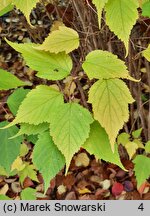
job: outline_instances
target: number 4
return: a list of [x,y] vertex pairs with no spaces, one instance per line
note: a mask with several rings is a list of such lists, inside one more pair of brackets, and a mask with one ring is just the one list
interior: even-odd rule
[[139,210],[143,211],[144,209],[143,203],[141,203],[138,208]]

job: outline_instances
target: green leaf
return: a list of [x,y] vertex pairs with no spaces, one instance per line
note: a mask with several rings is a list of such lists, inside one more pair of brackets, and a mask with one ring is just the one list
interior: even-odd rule
[[96,7],[98,15],[98,18],[99,28],[101,28],[101,19],[102,11],[105,5],[108,1],[109,0],[92,0],[92,2]]
[[1,0],[0,14],[0,16],[2,16],[7,13],[13,9],[13,5],[11,5],[11,1],[13,0]]
[[108,0],[108,3],[107,3],[105,8],[106,12],[106,22],[110,29],[112,31],[117,35],[119,39],[124,42],[126,49],[127,55],[128,53],[128,49],[129,37],[132,29],[135,24],[138,17],[138,10],[137,12],[138,5],[138,1],[136,0],[112,0]]
[[16,9],[20,9],[20,10],[25,16],[29,24],[31,24],[30,21],[30,16],[31,10],[35,7],[36,7],[37,2],[39,2],[39,0],[13,0],[12,3],[18,8]]
[[24,143],[22,143],[20,147],[20,154],[19,152],[20,157],[24,157],[29,151],[29,150],[28,146]]
[[30,136],[26,136],[28,137],[26,138],[28,142],[32,142],[32,144],[35,144],[36,143],[38,139],[38,135],[28,135]]
[[[8,129],[2,130],[0,130],[0,140],[1,138],[0,147],[0,165],[4,168],[5,168],[7,173],[8,173],[9,175],[12,162],[16,159],[19,154],[21,141],[22,141],[22,137],[14,138],[16,139],[10,140],[9,138],[18,132],[18,128],[16,126],[12,126],[14,127]],[[1,122],[0,125],[0,127],[3,127],[7,125],[9,123],[5,122]]]
[[21,88],[20,88],[18,89],[17,89],[9,96],[7,100],[7,104],[11,112],[16,116],[18,110],[21,103],[24,99],[26,97],[27,93],[29,93],[30,90]]
[[50,133],[55,143],[60,151],[64,154],[66,161],[66,172],[67,172],[73,155],[77,152],[84,143],[87,138],[88,138],[90,130],[90,125],[93,121],[90,112],[78,104],[74,103],[67,103],[69,104],[65,104],[58,109],[53,117],[52,121],[50,125]]
[[139,188],[142,184],[143,182],[144,184],[145,180],[149,178],[150,174],[150,158],[147,157],[143,155],[138,155],[133,161],[135,165],[134,168],[135,173],[137,182],[137,187]]
[[53,88],[48,86],[42,85],[40,85],[28,93],[26,97],[20,106],[16,117],[13,122],[12,122],[6,127],[9,127],[18,123],[27,123],[37,125],[44,122],[50,122],[54,112],[55,112],[56,108],[63,104],[63,96],[60,92]]
[[94,122],[91,126],[90,134],[89,137],[84,144],[83,147],[84,148],[91,154],[94,154],[98,159],[102,159],[108,162],[113,163],[119,166],[120,168],[125,169],[122,164],[120,160],[120,159],[118,151],[118,147],[116,143],[115,146],[115,150],[113,154],[111,147],[108,137],[108,136],[104,129],[100,125],[97,121],[94,121]]
[[65,164],[65,160],[64,157],[53,142],[51,137],[50,136],[49,132],[45,132],[41,134],[40,134],[38,138],[38,140],[34,148],[33,153],[33,162],[37,168],[41,173],[44,179],[44,183],[45,193],[48,188],[50,183],[50,180],[63,168]]
[[132,132],[132,135],[135,139],[140,137],[141,133],[143,129],[141,128]]
[[20,129],[16,135],[10,138],[14,138],[19,136],[25,134],[29,136],[30,135],[34,135],[39,134],[47,130],[48,128],[49,130],[49,124],[47,123],[42,123],[38,125],[34,125],[25,123],[22,123],[20,127]]
[[8,72],[4,70],[0,69],[0,90],[7,90],[21,86],[28,85],[28,84],[20,80],[15,76],[9,72]]
[[147,49],[142,52],[143,56],[150,62],[150,44]]
[[150,139],[147,143],[146,141],[145,148],[145,150],[148,155],[150,152]]
[[150,1],[147,2],[142,5],[142,16],[150,17]]
[[37,178],[37,171],[36,173],[34,165],[31,164],[31,165],[27,162],[25,162],[25,168],[18,173],[20,182],[21,182],[22,185],[23,183],[25,178],[28,177],[32,180],[38,182],[39,182]]
[[26,189],[22,190],[21,195],[21,200],[36,200],[36,189],[30,188],[24,188]]
[[101,79],[120,78],[124,78],[129,79],[133,81],[137,81],[135,79],[130,76],[126,66],[125,67],[125,63],[119,59],[118,58],[117,56],[107,51],[97,50],[95,50],[91,52],[86,56],[86,59],[82,66],[83,66],[84,71],[85,71],[90,79],[96,78],[97,79]]
[[117,141],[118,145],[121,144],[124,146],[126,146],[124,145],[130,141],[130,135],[127,133],[124,132],[118,135],[120,136],[117,137]]
[[50,80],[60,80],[68,76],[69,75],[72,68],[72,61],[69,55],[68,55],[64,53],[54,54],[47,52],[39,50],[34,49],[33,46],[37,48],[37,44],[29,43],[20,44],[9,42],[11,41],[6,40],[9,45],[17,51],[20,52],[25,60],[27,65],[34,70],[38,71],[39,72],[35,75],[38,76],[38,77]]
[[123,127],[124,123],[128,121],[129,115],[128,107],[128,103],[132,103],[134,101],[126,85],[122,80],[116,79],[110,79],[108,80],[100,80],[95,83],[94,84],[91,88],[89,92],[89,102],[92,103],[93,110],[94,114],[94,118],[99,121],[99,122],[105,129],[109,137],[109,138],[113,151],[115,140],[119,130]]
[[41,46],[35,47],[36,49],[48,51],[53,53],[66,52],[66,54],[78,48],[79,44],[79,36],[77,32],[71,28],[70,28],[63,26],[59,26],[59,29],[51,32],[47,38],[45,40]]
[[0,200],[12,200],[12,199],[5,195],[0,195]]

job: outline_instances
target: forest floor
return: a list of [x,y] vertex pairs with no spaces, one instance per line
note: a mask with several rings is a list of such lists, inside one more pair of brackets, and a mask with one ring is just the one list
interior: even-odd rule
[[[101,200],[105,199],[110,200],[136,200],[141,199],[146,200],[150,200],[150,183],[147,181],[141,188],[137,189],[136,179],[133,171],[134,165],[127,155],[125,156],[121,156],[121,160],[124,166],[128,171],[127,173],[117,166],[103,161],[96,160],[94,156],[89,154],[82,148],[73,158],[67,176],[64,175],[64,169],[59,172],[55,178],[51,180],[49,188],[44,198],[38,198],[47,200],[56,199],[64,199],[69,200],[73,199],[86,200]],[[37,8],[36,11],[33,11],[31,17],[31,23],[35,25],[36,29],[31,29],[25,20],[24,16],[16,10],[13,11],[0,18],[0,68],[10,71],[22,80],[29,80],[35,86],[41,82],[35,75],[35,72],[28,68],[25,63],[20,54],[13,50],[4,40],[5,37],[14,42],[28,42],[32,41],[37,42],[42,42],[49,32],[50,27],[53,23],[50,23],[46,14]],[[6,184],[8,185],[6,195],[14,199],[20,199],[20,192],[22,189],[27,187],[36,188],[39,193],[43,193],[43,180],[41,174],[37,173],[39,184],[28,177],[24,180],[23,186],[20,185],[18,176],[17,175],[7,178],[3,176],[0,176],[0,193]],[[0,122],[6,120],[12,120],[12,115],[6,103],[8,97],[12,91],[0,91]],[[25,141],[25,144],[30,148],[28,155],[23,159],[26,161],[31,163],[30,157],[32,153],[33,145],[31,142]],[[147,84],[145,74],[143,73],[142,81],[143,97],[148,98],[147,93],[144,88]],[[144,29],[143,24],[138,23],[137,28]],[[145,112],[149,109],[146,104]]]

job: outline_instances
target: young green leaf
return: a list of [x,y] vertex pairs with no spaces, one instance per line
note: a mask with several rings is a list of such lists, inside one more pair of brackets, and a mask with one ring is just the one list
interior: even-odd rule
[[6,127],[9,127],[18,123],[27,123],[37,125],[44,122],[50,122],[51,119],[57,107],[58,107],[64,103],[63,100],[63,96],[60,92],[53,88],[48,86],[42,85],[40,85],[28,93],[26,97],[20,106],[16,117],[13,122],[12,122]]
[[105,131],[97,121],[94,121],[91,126],[89,137],[84,144],[83,147],[84,148],[91,154],[94,154],[98,159],[102,159],[108,162],[113,163],[119,166],[120,168],[125,169],[122,164],[120,160],[119,153],[118,154],[117,144],[115,144],[115,150],[113,154],[110,143],[108,137],[107,133]]
[[125,147],[129,156],[130,160],[131,160],[134,155],[135,154],[137,149],[138,149],[138,144],[133,141],[134,142],[130,142],[126,143],[124,147]]
[[4,70],[0,69],[0,90],[7,90],[21,86],[22,86],[28,85],[28,83],[26,83],[20,80],[15,76],[9,72],[8,72]]
[[49,186],[50,182],[51,179],[63,168],[65,164],[65,160],[64,157],[53,142],[51,137],[50,136],[49,132],[44,132],[39,135],[38,140],[34,148],[33,153],[33,162],[37,168],[41,173],[44,179],[44,184],[45,192],[46,192]]
[[25,188],[25,189],[21,191],[21,199],[24,200],[36,200],[36,189],[30,188]]
[[125,78],[133,81],[137,81],[135,79],[130,76],[126,66],[125,67],[125,63],[119,59],[118,58],[117,56],[107,51],[97,50],[95,50],[91,52],[86,56],[86,59],[82,66],[83,66],[84,71],[85,71],[90,79],[96,78],[97,79],[102,79],[119,78]]
[[94,114],[94,118],[99,121],[99,122],[105,129],[109,137],[109,138],[113,151],[115,140],[119,130],[123,127],[124,122],[127,122],[129,117],[128,104],[128,103],[132,103],[134,101],[126,85],[122,80],[116,79],[110,79],[108,80],[100,80],[95,83],[94,84],[91,88],[89,92],[89,102],[92,103],[93,110]]
[[20,9],[20,10],[25,16],[29,24],[31,25],[30,20],[30,15],[31,11],[35,6],[36,8],[36,4],[40,1],[38,0],[13,0],[12,3],[18,8],[16,9]]
[[112,31],[117,35],[119,39],[120,39],[124,42],[126,49],[127,55],[128,53],[128,49],[129,37],[132,29],[138,17],[138,10],[137,12],[138,5],[138,1],[136,0],[112,0],[108,0],[108,3],[107,3],[105,8],[106,12],[106,22],[110,29]]
[[147,49],[142,52],[143,56],[150,62],[150,44]]
[[74,103],[67,103],[69,104],[65,104],[58,109],[53,117],[52,121],[50,125],[50,133],[55,143],[60,151],[64,154],[66,161],[66,172],[67,172],[73,155],[77,152],[84,143],[87,138],[88,138],[90,130],[90,125],[93,121],[93,119],[89,111],[84,108],[78,104]]
[[9,96],[7,100],[7,104],[10,110],[13,114],[14,115],[16,116],[18,110],[21,103],[24,99],[26,97],[27,93],[29,93],[30,90],[21,88],[20,88],[18,89],[17,89]]
[[66,54],[78,48],[79,44],[79,36],[77,32],[71,28],[70,28],[63,26],[59,26],[59,29],[51,32],[47,38],[45,40],[41,46],[35,47],[36,49],[48,51],[53,53],[66,52]]
[[11,42],[7,40],[5,41],[13,48],[17,51],[21,53],[26,62],[27,65],[34,70],[38,71],[39,72],[35,75],[38,76],[38,77],[50,80],[59,80],[64,78],[68,76],[72,68],[72,61],[69,55],[68,55],[64,53],[54,54],[40,50],[36,50],[36,49],[32,47],[38,47],[38,45],[37,44],[29,43],[20,44]]
[[117,145],[122,144],[124,147],[125,145],[126,144],[130,141],[130,135],[128,133],[122,132],[124,133],[119,134],[117,138],[117,142],[119,144]]
[[19,181],[20,181],[22,185],[26,177],[28,177],[32,180],[38,182],[39,182],[37,176],[37,171],[36,173],[35,168],[33,164],[30,165],[28,162],[25,162],[25,168],[19,172],[18,173],[19,177]]
[[99,28],[101,28],[101,19],[102,11],[105,5],[108,1],[109,0],[92,0],[92,2],[96,7],[98,15],[98,18]]
[[143,155],[138,155],[133,161],[135,165],[134,168],[135,173],[137,182],[137,187],[139,188],[145,180],[149,178],[150,174],[150,158],[147,157]]
[[[22,137],[14,138],[16,139],[10,140],[9,138],[18,132],[18,128],[16,126],[12,126],[14,127],[8,129],[2,130],[0,130],[0,140],[1,138],[0,147],[0,165],[5,168],[7,173],[9,174],[10,173],[10,169],[12,162],[16,159],[19,154],[21,141],[22,141]],[[9,123],[5,122],[1,122],[0,125],[0,127],[3,127],[7,125]]]
[[139,129],[138,129],[132,132],[132,134],[133,138],[138,139],[140,136],[143,129],[141,128]]
[[150,1],[148,1],[142,5],[142,16],[150,17]]
[[20,125],[20,129],[16,135],[10,138],[14,138],[19,136],[25,134],[29,136],[30,135],[34,135],[39,134],[47,130],[48,128],[49,130],[49,124],[47,123],[42,123],[38,125],[29,124],[25,123],[23,123]]

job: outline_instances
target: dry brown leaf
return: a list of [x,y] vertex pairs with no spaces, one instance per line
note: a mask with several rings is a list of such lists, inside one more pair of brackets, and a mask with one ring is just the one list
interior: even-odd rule
[[0,190],[0,195],[6,195],[6,194],[9,189],[9,188],[8,184],[5,184]]
[[77,167],[82,166],[87,167],[89,165],[90,161],[90,160],[86,153],[81,153],[77,155],[75,159],[75,164]]

